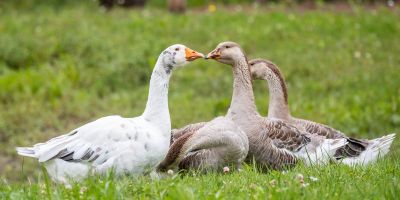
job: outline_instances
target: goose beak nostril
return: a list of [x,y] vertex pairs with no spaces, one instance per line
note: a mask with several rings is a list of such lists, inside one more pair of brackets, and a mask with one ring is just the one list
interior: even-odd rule
[[206,59],[213,59],[217,60],[221,57],[221,53],[219,49],[215,49],[217,50],[214,50],[208,54],[205,58]]

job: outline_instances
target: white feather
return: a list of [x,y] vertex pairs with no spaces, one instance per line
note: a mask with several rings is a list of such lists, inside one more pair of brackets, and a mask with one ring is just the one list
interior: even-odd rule
[[395,137],[395,134],[390,134],[379,138],[368,141],[369,143],[365,151],[362,152],[359,156],[355,157],[346,158],[342,160],[342,163],[348,165],[352,166],[359,165],[364,165],[364,166],[374,162],[380,158],[384,157],[389,151],[392,143]]
[[[168,149],[170,138],[152,124],[141,117],[131,119],[118,116],[108,116],[85,125],[75,130],[79,131],[74,135],[66,137],[61,137],[43,144],[32,147],[24,148],[16,148],[20,155],[38,158],[40,162],[45,162],[45,167],[54,180],[63,182],[67,181],[66,177],[70,177],[75,180],[80,180],[81,176],[86,176],[89,168],[93,168],[94,172],[102,173],[113,167],[117,173],[133,172],[138,174],[145,173],[145,170],[153,168],[159,161],[163,159]],[[52,158],[64,149],[66,149],[70,152],[74,152],[73,159],[79,161],[89,149],[95,151],[100,148],[98,159],[93,162],[82,161],[78,162],[69,162],[59,159]],[[123,125],[124,123],[124,128],[117,128]]]
[[[326,164],[331,160],[333,160],[334,155],[337,149],[341,148],[347,144],[347,140],[345,138],[339,139],[325,139],[324,137],[320,137],[320,142],[313,142],[313,141],[302,149],[297,153],[296,154],[308,165],[315,165]],[[316,138],[318,137],[314,138],[312,139],[318,139]]]

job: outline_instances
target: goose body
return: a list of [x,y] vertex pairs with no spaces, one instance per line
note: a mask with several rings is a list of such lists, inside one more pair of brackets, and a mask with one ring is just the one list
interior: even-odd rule
[[288,95],[285,81],[279,69],[276,65],[269,61],[261,59],[254,59],[249,62],[253,79],[259,79],[266,80],[270,94],[268,114],[268,118],[275,118],[280,119],[295,126],[296,128],[314,135],[319,135],[331,139],[338,139],[343,138],[347,140],[347,145],[340,148],[335,152],[334,157],[345,164],[352,165],[358,164],[365,165],[373,162],[388,153],[392,142],[394,140],[395,134],[391,134],[372,140],[361,140],[348,137],[343,133],[326,125],[303,119],[296,118],[291,116],[288,104]]
[[239,45],[233,42],[223,42],[218,45],[215,50],[209,53],[207,57],[232,66],[234,79],[233,88],[233,94],[230,108],[226,117],[230,119],[246,133],[249,141],[249,152],[247,157],[247,161],[255,160],[259,164],[268,168],[281,169],[287,167],[294,166],[299,160],[303,160],[306,164],[315,163],[326,163],[332,157],[336,150],[346,144],[346,139],[328,139],[305,132],[298,129],[292,125],[276,118],[264,118],[258,114],[254,101],[254,96],[252,86],[252,81],[248,64],[245,55]]
[[246,158],[249,146],[246,134],[231,120],[225,117],[217,117],[211,121],[186,126],[178,130],[172,131],[176,134],[173,135],[174,140],[166,157],[160,164],[158,167],[158,171],[164,172],[170,169],[181,170],[195,169],[207,172],[210,171],[222,171],[223,167],[228,166],[239,168],[244,159]]
[[142,116],[134,118],[125,118],[118,116],[107,116],[79,127],[68,134],[54,138],[44,143],[37,144],[32,147],[16,149],[20,155],[37,158],[39,162],[43,163],[51,177],[56,181],[61,182],[68,183],[68,178],[79,180],[87,176],[90,171],[97,173],[103,173],[112,168],[114,169],[116,174],[120,174],[127,173],[136,175],[145,173],[152,169],[163,157],[168,150],[169,136],[168,131],[160,129],[153,123],[148,121]]
[[62,182],[68,184],[70,178],[74,180],[78,181],[92,173],[102,174],[108,170],[113,169],[117,175],[122,174],[140,175],[150,172],[163,158],[166,155],[169,145],[171,126],[168,105],[168,87],[170,75],[175,67],[187,64],[187,62],[203,56],[201,54],[189,49],[183,45],[172,45],[162,52],[158,59],[153,71],[151,78],[148,99],[144,113],[140,116],[133,118],[124,118],[120,116],[110,116],[104,117],[84,125],[74,130],[67,134],[51,139],[44,143],[37,144],[32,147],[18,147],[17,152],[21,155],[35,158],[45,166],[52,179],[58,182]]

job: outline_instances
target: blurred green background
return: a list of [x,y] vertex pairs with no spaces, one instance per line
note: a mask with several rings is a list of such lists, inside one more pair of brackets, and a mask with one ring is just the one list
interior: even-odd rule
[[[185,14],[168,13],[166,1],[151,0],[142,8],[125,9],[117,6],[110,10],[99,7],[97,1],[75,1],[45,0],[41,1],[0,1],[0,176],[12,181],[25,181],[26,177],[35,177],[40,170],[36,160],[18,157],[15,152],[15,147],[35,144],[61,134],[102,116],[117,114],[127,117],[140,115],[146,103],[149,78],[153,67],[160,52],[171,44],[180,43],[207,54],[221,41],[230,40],[240,43],[250,59],[258,57],[270,59],[280,67],[287,81],[289,92],[289,103],[294,116],[305,118],[328,124],[354,137],[371,138],[400,131],[400,12],[397,4],[388,8],[388,1],[354,1],[350,2],[298,1],[269,1],[264,4],[251,1],[228,0],[222,1],[189,1]],[[199,60],[174,73],[170,83],[169,103],[173,127],[179,127],[190,123],[209,120],[219,115],[224,115],[229,107],[232,89],[232,75],[230,67],[210,61]],[[267,114],[268,92],[264,82],[256,81],[254,86],[258,110],[263,115]],[[399,142],[397,138],[389,156],[400,155]]]

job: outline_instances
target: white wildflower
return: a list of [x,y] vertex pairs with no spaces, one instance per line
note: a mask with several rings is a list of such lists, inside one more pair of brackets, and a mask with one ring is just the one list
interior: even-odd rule
[[309,186],[309,183],[303,183],[302,182],[301,187],[305,187]]
[[273,187],[277,186],[276,185],[276,180],[274,179],[270,181],[269,184]]
[[354,57],[358,59],[359,58],[361,58],[361,52],[357,51],[354,52]]
[[81,196],[83,194],[87,191],[87,187],[82,187],[81,186],[80,191]]
[[228,173],[230,171],[229,167],[225,166],[223,169],[224,174],[225,173]]
[[299,173],[299,174],[296,175],[296,177],[300,182],[304,182],[304,176],[303,175]]
[[309,178],[310,180],[315,182],[319,180],[318,178],[311,176]]

